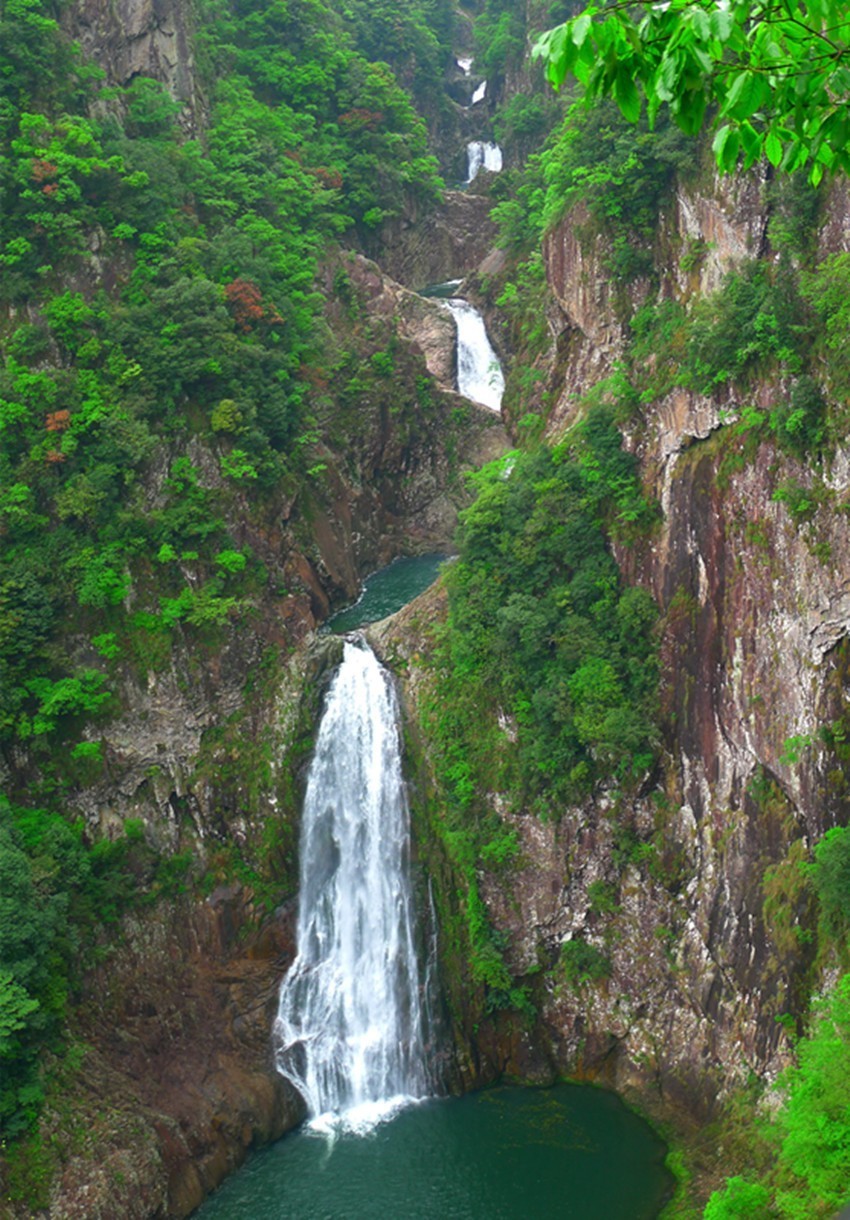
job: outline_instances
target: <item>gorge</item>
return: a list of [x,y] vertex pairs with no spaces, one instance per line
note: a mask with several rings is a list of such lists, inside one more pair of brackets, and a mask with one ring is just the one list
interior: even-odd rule
[[[506,1114],[519,1130],[554,1129],[571,1110],[640,1151],[649,1217],[669,1194],[659,1141],[609,1093],[559,1082],[590,1081],[613,1090],[664,1131],[681,1184],[665,1216],[831,1217],[845,1201],[847,792],[848,466],[846,352],[850,201],[842,175],[815,185],[770,158],[720,176],[708,136],[685,137],[662,107],[653,132],[603,100],[586,109],[550,91],[528,45],[574,6],[374,2],[92,3],[7,2],[0,13],[3,226],[0,235],[0,1216],[56,1220],[239,1215],[237,1167],[311,1114],[431,1092],[435,1036],[441,1089],[461,1097],[412,1106],[360,1148],[339,1131],[339,1174],[365,1184],[426,1146],[441,1160],[454,1148],[475,1192],[457,1215],[521,1206],[486,1166],[511,1158],[488,1142]],[[365,645],[331,634],[371,572],[456,556],[395,613],[364,611]],[[392,795],[353,797],[359,763],[343,751],[333,801],[319,776],[337,765],[326,736],[368,691],[378,702],[337,731],[392,756]],[[309,955],[372,920],[400,952],[338,988]],[[355,870],[356,919],[317,896],[351,831],[363,866],[379,854],[396,870],[389,913],[374,874]],[[351,805],[410,814],[410,842],[384,827],[380,854],[351,825],[311,842],[311,817]],[[304,1134],[250,1158],[248,1174],[279,1157],[285,1177],[321,1159],[322,1140]],[[562,1194],[570,1155],[556,1137],[543,1195]],[[318,1065],[300,1051],[335,1036]],[[476,1094],[495,1082],[546,1089]]]

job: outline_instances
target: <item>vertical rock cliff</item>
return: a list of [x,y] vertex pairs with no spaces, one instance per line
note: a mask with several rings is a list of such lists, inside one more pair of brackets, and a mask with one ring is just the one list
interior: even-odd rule
[[[814,984],[815,918],[802,864],[826,829],[848,820],[846,762],[841,745],[846,704],[849,535],[847,519],[848,453],[841,442],[819,463],[805,462],[749,426],[791,395],[791,383],[773,374],[706,393],[674,388],[646,398],[625,425],[626,443],[639,459],[644,485],[663,510],[657,529],[639,544],[614,546],[627,580],[648,589],[660,608],[663,757],[635,799],[610,790],[543,823],[528,810],[509,811],[499,793],[490,793],[489,808],[516,837],[518,852],[504,868],[478,861],[477,883],[513,978],[529,987],[537,1015],[482,1014],[481,1005],[447,967],[457,1018],[465,1029],[464,1072],[542,1078],[553,1071],[580,1072],[637,1092],[646,1104],[708,1116],[753,1074],[770,1082],[790,1060],[787,1031],[797,1029]],[[681,186],[665,205],[653,244],[654,276],[625,284],[606,271],[606,243],[581,204],[545,237],[544,256],[549,293],[549,352],[536,366],[545,370],[549,436],[558,440],[582,411],[581,396],[626,358],[630,315],[648,301],[692,302],[717,290],[747,259],[779,260],[768,236],[773,206],[768,182],[754,173],[746,178]],[[410,669],[407,701],[416,722],[435,682],[427,621],[446,612],[438,603],[407,611],[375,632],[376,643]],[[837,187],[824,207],[819,256],[848,249],[846,194]],[[606,970],[570,968],[570,942],[591,946]],[[422,780],[422,801],[431,825],[440,801]],[[789,486],[812,499],[802,512],[788,501]]]

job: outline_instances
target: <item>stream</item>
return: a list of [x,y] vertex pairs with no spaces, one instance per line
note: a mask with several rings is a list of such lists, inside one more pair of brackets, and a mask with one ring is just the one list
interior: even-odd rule
[[457,330],[457,376],[458,392],[465,397],[482,404],[496,411],[500,411],[505,385],[502,368],[488,337],[483,316],[468,302],[460,298],[450,298],[445,303],[454,318]]
[[[435,963],[431,935],[417,935],[422,913],[417,911],[409,871],[409,814],[401,761],[400,718],[393,679],[360,636],[346,639],[343,657],[329,688],[308,775],[301,832],[297,956],[282,982],[274,1038],[277,1067],[304,1096],[309,1116],[301,1128],[255,1156],[199,1209],[200,1220],[374,1220],[524,1220],[547,1216],[585,1220],[654,1220],[672,1190],[673,1181],[664,1164],[665,1146],[650,1128],[612,1093],[585,1085],[562,1084],[551,1088],[494,1088],[459,1098],[443,1098],[440,1065],[447,1053],[433,1020]],[[394,563],[374,575],[356,610],[368,618],[367,596],[382,609],[398,600],[400,573],[432,580],[442,555]]]
[[[328,689],[307,781],[301,829],[297,954],[281,985],[273,1037],[276,1067],[305,1098],[308,1118],[300,1129],[254,1157],[199,1209],[201,1220],[522,1220],[551,1216],[589,1220],[654,1220],[671,1192],[672,1178],[664,1165],[665,1147],[648,1125],[608,1091],[565,1083],[551,1088],[496,1088],[458,1098],[444,1098],[440,1066],[449,1054],[434,1020],[435,947],[411,885],[409,814],[402,764],[401,724],[394,682],[361,636],[347,636],[341,662]],[[499,412],[506,382],[479,310],[456,294],[462,279],[424,288],[421,295],[440,298],[457,326],[457,393]],[[322,629],[343,634],[395,612],[432,584],[446,555],[433,554],[397,561],[369,577],[357,602],[334,615]],[[499,145],[478,139],[467,144],[469,183],[482,168],[497,173],[503,166]],[[488,82],[481,81],[470,104],[483,100]],[[457,63],[467,75],[473,61],[460,57]]]
[[440,567],[449,558],[443,553],[429,553],[423,555],[398,559],[367,577],[360,596],[354,604],[342,609],[329,618],[321,630],[342,634],[382,619],[396,612],[422,593],[436,580]]

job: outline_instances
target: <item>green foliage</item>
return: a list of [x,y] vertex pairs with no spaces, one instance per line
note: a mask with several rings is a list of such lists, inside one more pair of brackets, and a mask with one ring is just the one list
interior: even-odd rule
[[17,1135],[33,1126],[43,1095],[38,1073],[38,1053],[44,1042],[58,1038],[68,995],[78,971],[82,954],[100,924],[115,919],[133,898],[144,853],[139,838],[129,826],[125,838],[88,847],[83,840],[81,825],[71,826],[60,816],[47,810],[13,807],[0,795],[0,1134]]
[[494,133],[499,144],[506,149],[515,149],[526,156],[543,141],[557,120],[559,109],[552,98],[537,93],[516,93],[498,109],[493,118]]
[[226,550],[219,553],[215,556],[215,564],[229,574],[234,574],[244,570],[247,564],[247,557],[241,552],[233,550]]
[[[624,534],[651,526],[654,516],[637,483],[634,460],[624,452],[609,410],[598,406],[557,450],[541,449],[517,455],[509,474],[500,465],[478,476],[479,498],[462,516],[461,558],[446,574],[450,600],[449,626],[441,651],[442,710],[437,728],[445,782],[460,808],[469,807],[477,790],[506,785],[518,799],[580,799],[601,778],[615,773],[623,783],[643,774],[653,759],[653,714],[656,668],[653,636],[654,604],[642,590],[620,588],[619,573],[606,545],[606,529]],[[483,710],[506,717],[512,728],[480,731]]]
[[801,947],[813,940],[813,925],[811,871],[804,842],[798,839],[790,845],[784,858],[765,870],[762,885],[764,897],[763,911],[765,923],[770,929],[771,939],[781,953],[793,958],[797,956]]
[[650,247],[657,225],[658,214],[676,174],[685,176],[696,167],[694,144],[663,119],[652,133],[643,122],[637,132],[619,114],[614,106],[604,101],[589,110],[576,105],[569,108],[562,122],[555,128],[542,151],[531,156],[515,186],[514,195],[497,205],[492,214],[500,226],[500,244],[519,249],[529,249],[572,208],[581,202],[589,213],[590,227],[578,235],[589,241],[602,231],[607,237],[606,267],[616,277],[626,281],[651,272],[652,263]]
[[791,8],[781,0],[733,1],[719,8],[712,0],[673,0],[668,4],[623,5],[616,0],[588,4],[581,14],[548,32],[539,40],[534,52],[545,59],[549,81],[558,88],[570,73],[582,83],[587,98],[612,97],[628,122],[638,122],[645,102],[651,124],[665,106],[684,133],[697,134],[710,115],[717,129],[713,147],[718,168],[733,171],[741,159],[746,169],[764,157],[774,166],[790,172],[807,166],[811,181],[816,185],[828,170],[850,170],[843,106],[850,67],[850,21],[841,0],[808,0]]
[[616,886],[602,880],[598,880],[591,883],[588,887],[588,899],[591,912],[598,915],[611,914],[619,911],[619,905],[617,901],[618,892]]
[[704,1220],[770,1220],[775,1214],[770,1206],[770,1195],[767,1189],[759,1183],[749,1181],[739,1176],[728,1179],[724,1191],[713,1193],[703,1213]]
[[807,373],[794,380],[788,400],[776,405],[771,413],[771,425],[781,446],[800,456],[816,452],[824,441],[825,433],[826,402],[818,383]]
[[[425,713],[441,789],[441,812],[434,824],[462,886],[461,904],[473,978],[485,988],[485,1005],[531,1011],[528,991],[514,982],[505,963],[502,940],[490,925],[478,887],[479,870],[510,867],[518,849],[516,836],[490,811],[481,794],[498,793],[516,810],[529,806],[544,817],[561,803],[586,797],[600,781],[613,775],[625,786],[642,778],[654,761],[656,681],[655,605],[643,590],[623,588],[607,540],[612,532],[624,540],[652,528],[656,513],[641,492],[634,459],[625,453],[609,407],[596,405],[556,450],[540,447],[507,455],[472,477],[479,497],[462,516],[459,560],[446,571],[450,618],[438,639]],[[601,964],[595,961],[582,967],[600,974]]]
[[560,961],[564,976],[567,982],[576,987],[589,983],[598,983],[610,976],[612,968],[611,960],[596,946],[577,935],[562,945],[560,955]]
[[[237,484],[268,489],[287,476],[295,489],[319,468],[303,439],[310,427],[303,370],[322,345],[317,321],[322,299],[314,289],[319,260],[342,231],[359,227],[363,233],[409,206],[427,207],[441,190],[423,124],[386,65],[369,62],[396,37],[399,71],[408,52],[424,73],[437,77],[450,47],[451,10],[446,0],[421,0],[395,24],[389,8],[350,1],[344,18],[321,0],[292,4],[201,0],[197,56],[210,116],[201,140],[185,139],[177,121],[180,109],[159,82],[141,77],[108,92],[62,32],[46,0],[6,0],[0,13],[0,98],[2,226],[0,261],[3,300],[26,303],[28,322],[3,335],[0,364],[0,739],[63,731],[68,722],[100,708],[83,693],[65,634],[72,616],[76,632],[115,639],[106,660],[141,643],[158,634],[160,655],[178,624],[214,629],[245,605],[222,593],[222,580],[236,569],[216,557],[234,553],[221,521]],[[230,487],[213,490],[178,469],[191,439],[197,435],[219,458]],[[156,507],[146,491],[152,454],[172,454],[172,474]],[[195,564],[191,591],[182,587],[176,557]],[[109,290],[94,290],[107,265]]]
[[812,876],[820,907],[822,925],[829,935],[841,944],[850,930],[850,827],[830,829],[817,844],[814,850],[815,859]]
[[778,1082],[785,1100],[771,1122],[766,1135],[778,1144],[778,1154],[757,1182],[736,1176],[728,1180],[725,1189],[713,1194],[703,1214],[709,1220],[723,1220],[740,1216],[784,1220],[828,1220],[850,1201],[850,1104],[847,1093],[847,1081],[850,1076],[850,974],[841,977],[832,991],[814,1004],[809,1033],[797,1044],[797,1066],[790,1068]]
[[829,257],[812,272],[803,276],[801,288],[803,297],[811,304],[820,325],[817,345],[818,353],[826,356],[830,389],[840,398],[845,399],[850,392],[850,354],[846,340],[847,328],[850,323],[850,254],[837,254]]
[[847,1081],[850,1076],[850,976],[844,975],[831,994],[815,1007],[811,1033],[798,1044],[798,1066],[790,1070],[783,1081],[787,1090],[787,1103],[777,1118],[783,1138],[780,1152],[776,1199],[779,1215],[790,1220],[799,1220],[832,1215],[850,1200],[850,1102],[847,1095]]
[[[705,393],[731,380],[737,382],[764,369],[768,361],[777,362],[793,373],[800,372],[800,361],[806,340],[805,313],[793,276],[784,265],[775,274],[762,262],[750,262],[728,276],[721,291],[698,302],[690,319],[688,342],[684,360],[686,375],[694,387]],[[783,432],[789,437],[809,429],[816,433],[815,421],[788,426],[790,416],[787,412],[782,418]]]
[[402,8],[393,0],[347,0],[346,5],[340,7],[357,49],[369,60],[387,62],[419,103],[433,108],[435,100],[434,83],[442,77],[451,55],[454,14],[450,0],[412,0]]
[[512,68],[518,68],[524,59],[526,46],[525,29],[522,15],[509,0],[486,0],[483,12],[476,18],[474,26],[475,42],[475,68],[492,83]]

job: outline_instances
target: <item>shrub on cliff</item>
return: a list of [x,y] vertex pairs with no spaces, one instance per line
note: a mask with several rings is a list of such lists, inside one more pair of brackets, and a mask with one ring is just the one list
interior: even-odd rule
[[830,829],[816,845],[814,853],[813,879],[820,906],[822,924],[827,934],[842,944],[850,931],[850,827]]
[[556,449],[543,448],[516,455],[511,469],[499,464],[479,476],[479,498],[462,516],[460,561],[447,572],[451,614],[441,650],[441,694],[437,730],[446,781],[460,806],[469,806],[475,792],[495,788],[510,792],[516,802],[580,800],[603,778],[614,775],[625,784],[645,773],[654,756],[654,705],[657,668],[653,630],[656,608],[644,590],[623,588],[607,539],[612,530],[623,534],[651,526],[655,512],[642,495],[633,458],[624,451],[609,408],[600,406]]
[[831,993],[815,1004],[810,1033],[797,1044],[797,1066],[785,1073],[779,1085],[786,1098],[767,1131],[780,1144],[776,1163],[760,1183],[746,1182],[738,1176],[729,1180],[724,1191],[714,1193],[704,1212],[705,1220],[732,1220],[736,1217],[751,1216],[758,1220],[777,1217],[781,1220],[828,1220],[850,1201],[850,1100],[846,1086],[850,1076],[850,974],[842,977]]

